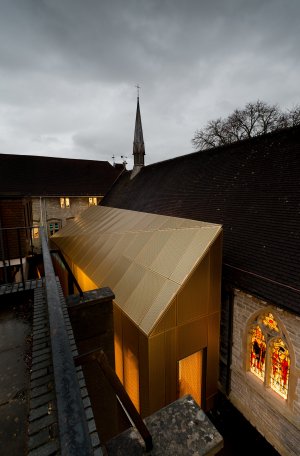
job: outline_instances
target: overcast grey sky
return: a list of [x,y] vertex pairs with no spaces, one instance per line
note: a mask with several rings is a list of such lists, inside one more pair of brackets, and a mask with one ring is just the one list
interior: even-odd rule
[[141,85],[140,99],[147,164],[192,152],[191,139],[195,130],[204,126],[208,120],[227,115],[237,107],[242,107],[246,102],[260,99],[272,104],[277,102],[284,110],[300,102],[300,28],[300,0],[79,0],[0,0],[0,153],[9,153],[110,160],[113,154],[120,161],[120,155],[128,156],[128,167],[132,167],[132,148],[136,103],[136,82]]

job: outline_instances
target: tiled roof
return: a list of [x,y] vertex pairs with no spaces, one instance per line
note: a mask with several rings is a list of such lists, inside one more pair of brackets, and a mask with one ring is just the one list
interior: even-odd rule
[[57,158],[37,156],[0,154],[0,195],[58,196],[104,195],[112,185],[121,171],[113,167],[109,162],[103,161]]
[[206,221],[223,225],[224,235],[223,268],[224,276],[238,287],[275,304],[300,314],[300,127],[295,127],[226,146],[183,156],[144,167],[134,179],[130,180],[130,173],[126,172],[115,184],[102,203],[108,206]]

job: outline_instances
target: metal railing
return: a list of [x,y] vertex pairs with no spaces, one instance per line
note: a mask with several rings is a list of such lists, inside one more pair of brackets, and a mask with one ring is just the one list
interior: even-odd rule
[[57,283],[47,242],[43,226],[40,229],[46,285],[46,294],[48,309],[51,343],[54,379],[57,402],[57,407],[61,452],[70,456],[87,455],[92,455],[93,453],[89,431],[82,400],[74,362],[65,325]]
[[19,227],[0,227],[0,264],[3,269],[3,277],[5,283],[10,283],[14,281],[14,276],[11,270],[14,267],[20,267],[22,285],[25,286],[25,278],[23,265],[24,263],[24,258],[31,256],[33,257],[35,248],[34,243],[34,229],[38,228],[37,226]]
[[108,381],[113,390],[119,399],[142,438],[144,440],[146,452],[152,451],[153,447],[152,437],[148,429],[136,408],[118,377],[116,373],[111,367],[103,350],[99,348],[90,352],[76,356],[74,359],[76,366],[80,366],[93,361],[96,361],[100,367],[105,377]]

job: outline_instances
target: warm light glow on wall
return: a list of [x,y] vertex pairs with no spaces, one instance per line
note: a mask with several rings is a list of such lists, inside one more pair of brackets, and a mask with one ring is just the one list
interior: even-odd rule
[[123,350],[124,352],[124,356],[123,360],[124,364],[124,386],[133,403],[138,411],[140,411],[139,396],[139,378],[138,359],[130,349],[125,346]]
[[89,197],[89,206],[97,205],[97,197]]
[[115,370],[121,382],[124,383],[123,368],[123,358],[122,347],[122,343],[117,335],[115,334],[114,340],[115,352]]
[[73,268],[73,273],[77,279],[78,282],[83,291],[87,291],[99,288],[98,285],[93,282],[78,266],[74,265]]
[[60,200],[60,207],[63,208],[69,208],[70,206],[70,198],[66,197],[61,197]]
[[178,375],[179,397],[181,397],[187,394],[191,394],[197,403],[201,406],[201,391],[202,369],[202,351],[199,351],[185,358],[181,359],[178,363]]

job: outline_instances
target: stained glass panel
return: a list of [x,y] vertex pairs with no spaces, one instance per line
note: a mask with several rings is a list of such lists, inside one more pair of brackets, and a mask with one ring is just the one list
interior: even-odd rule
[[257,326],[251,330],[251,334],[250,365],[250,371],[262,380],[264,380],[265,374],[265,366],[266,344],[265,339],[263,334],[259,326]]
[[272,313],[268,313],[268,314],[264,316],[262,321],[265,326],[274,331],[278,332],[279,330],[278,325],[275,319],[274,318]]
[[271,357],[272,361],[271,380],[270,384],[271,388],[284,398],[287,398],[288,385],[290,369],[290,358],[288,350],[285,344],[282,339],[278,339],[272,344]]

